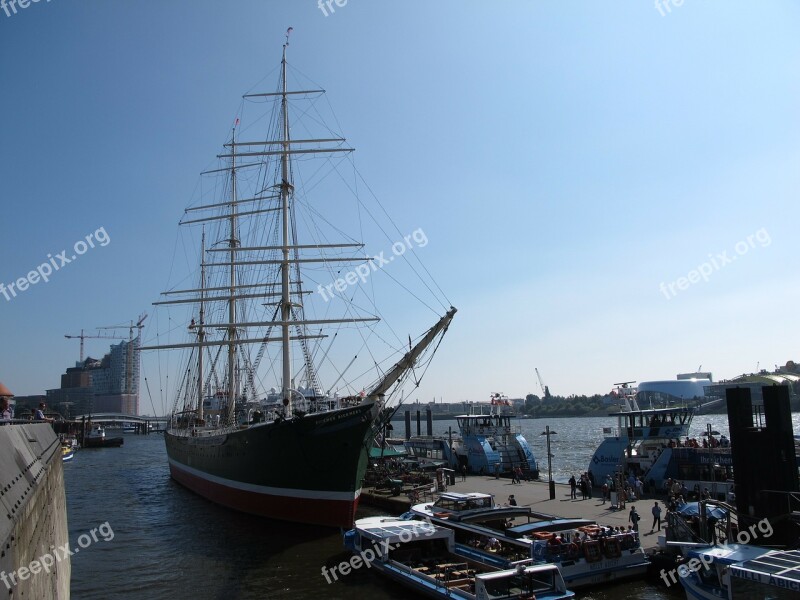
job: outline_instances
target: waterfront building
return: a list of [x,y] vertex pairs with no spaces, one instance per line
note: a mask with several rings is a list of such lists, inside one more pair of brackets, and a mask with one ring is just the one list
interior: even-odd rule
[[90,357],[70,368],[62,375],[60,388],[47,390],[47,404],[65,414],[71,415],[88,414],[94,412],[110,412],[134,415],[139,415],[139,376],[140,370],[139,347],[139,337],[132,340],[111,345],[109,353],[99,360]]

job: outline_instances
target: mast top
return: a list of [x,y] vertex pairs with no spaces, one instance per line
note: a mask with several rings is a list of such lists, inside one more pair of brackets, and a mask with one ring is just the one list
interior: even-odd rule
[[289,27],[286,32],[285,35],[286,40],[284,46],[283,44],[284,60],[285,58],[285,53],[286,49],[289,44],[289,37],[292,31],[293,31],[293,27]]

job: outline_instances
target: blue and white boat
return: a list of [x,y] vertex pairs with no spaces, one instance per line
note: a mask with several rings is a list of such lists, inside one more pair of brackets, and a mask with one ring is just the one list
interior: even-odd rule
[[679,580],[689,600],[732,600],[745,599],[794,600],[800,596],[800,550],[774,550],[752,545],[731,544],[719,546],[706,546],[686,551],[687,562],[680,566],[676,573],[662,573],[661,577],[670,585]]
[[[492,494],[474,493],[442,493],[435,503],[419,504],[412,507],[411,512],[416,518],[425,519],[433,524],[451,529],[455,532],[455,552],[462,556],[507,569],[522,558],[531,558],[535,564],[553,564],[558,566],[567,585],[572,589],[646,575],[650,562],[642,549],[637,532],[617,533],[598,525],[596,521],[588,519],[562,518],[552,515],[533,512],[529,507],[496,505]],[[489,540],[496,540],[496,544],[489,544]]]
[[356,521],[354,529],[346,532],[344,537],[345,547],[355,555],[348,564],[355,569],[367,563],[373,569],[422,595],[433,598],[464,600],[488,600],[517,599],[558,600],[574,598],[574,593],[568,590],[559,570],[555,565],[529,565],[530,561],[523,561],[512,568],[503,570],[454,554],[454,531],[427,522],[390,517],[372,517]]
[[668,478],[678,479],[690,490],[708,488],[715,498],[725,500],[733,489],[732,455],[729,445],[710,448],[678,446],[678,442],[688,437],[694,410],[688,407],[676,407],[656,409],[641,409],[634,398],[625,398],[621,411],[609,414],[617,418],[617,427],[604,428],[605,437],[594,453],[587,469],[594,484],[599,486],[623,472],[626,479],[630,471],[641,477],[646,484],[662,489]]
[[456,416],[459,433],[453,436],[415,436],[405,442],[405,447],[413,456],[422,460],[439,460],[447,463],[449,467],[460,472],[464,465],[470,473],[491,475],[509,473],[518,468],[522,470],[524,477],[535,479],[539,476],[538,466],[529,444],[519,428],[512,425],[513,414],[501,414],[500,407],[506,400],[496,394],[492,398],[493,403],[488,414],[481,413]]

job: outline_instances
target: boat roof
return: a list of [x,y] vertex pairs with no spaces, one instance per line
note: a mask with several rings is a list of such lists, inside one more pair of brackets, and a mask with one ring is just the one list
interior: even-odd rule
[[800,589],[800,550],[781,550],[779,551],[771,551],[758,557],[747,560],[742,563],[731,567],[731,574],[735,577],[749,579],[757,579],[760,583],[793,590]]
[[739,544],[730,544],[721,546],[707,546],[691,548],[687,552],[688,557],[713,557],[712,563],[719,563],[725,565],[744,562],[756,559],[772,551],[770,549],[758,546]]
[[564,531],[570,529],[575,529],[579,527],[596,525],[596,521],[590,519],[568,518],[563,518],[529,523],[516,526],[507,529],[506,533],[515,537],[519,537],[536,532]]
[[452,530],[434,525],[420,520],[408,520],[395,517],[387,517],[369,517],[355,521],[355,529],[363,536],[376,541],[398,542],[403,543],[422,537],[427,540],[453,538],[454,534]]
[[645,409],[621,411],[609,413],[609,416],[619,416],[642,415],[675,414],[674,413],[682,412],[693,413],[692,408],[680,406],[678,407],[651,409]]
[[454,513],[448,514],[448,520],[452,521],[469,522],[493,521],[499,519],[512,519],[518,517],[527,517],[531,515],[531,511],[530,507],[500,507],[491,507],[471,509]]
[[472,499],[487,498],[492,498],[495,496],[491,494],[481,493],[467,493],[449,492],[445,492],[440,494],[439,498],[442,499],[442,498],[456,501],[460,501]]

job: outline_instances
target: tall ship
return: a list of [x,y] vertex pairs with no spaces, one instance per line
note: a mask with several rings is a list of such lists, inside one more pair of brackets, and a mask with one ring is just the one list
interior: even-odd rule
[[[225,507],[268,518],[336,527],[352,526],[371,447],[392,402],[402,402],[401,387],[418,364],[425,367],[457,310],[445,304],[434,325],[415,340],[395,334],[394,345],[376,329],[382,319],[368,290],[386,266],[363,252],[365,245],[344,234],[346,226],[363,231],[363,222],[370,216],[361,197],[345,208],[334,191],[315,205],[310,193],[337,179],[341,165],[350,166],[346,140],[321,121],[324,91],[313,85],[288,86],[302,76],[289,68],[286,60],[290,29],[286,34],[276,91],[246,94],[224,149],[217,157],[223,166],[202,173],[212,179],[181,221],[199,237],[200,256],[185,288],[164,291],[165,299],[154,304],[169,310],[183,307],[183,318],[169,315],[170,331],[142,350],[184,350],[183,369],[165,439],[171,477],[190,490]],[[400,255],[398,242],[392,245],[391,279],[396,277]],[[374,349],[374,341],[393,352],[386,359]],[[419,238],[416,233],[403,237],[405,251]],[[183,340],[175,343],[170,337],[177,329]],[[295,127],[303,132],[298,138],[291,135]],[[251,109],[257,113],[245,124]],[[414,373],[417,385],[423,373]]]

